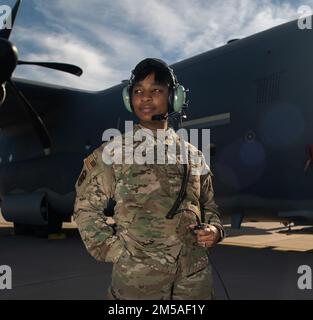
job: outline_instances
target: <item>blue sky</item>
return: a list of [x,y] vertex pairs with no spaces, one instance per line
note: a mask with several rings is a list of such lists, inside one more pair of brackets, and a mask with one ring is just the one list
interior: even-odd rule
[[[14,76],[89,90],[102,90],[129,78],[130,70],[144,57],[160,57],[170,64],[223,45],[231,38],[242,38],[299,17],[298,8],[302,5],[309,5],[313,9],[313,0],[306,1],[250,0],[147,0],[143,1],[133,0],[23,0],[10,41],[17,45],[20,59],[26,60],[66,62],[76,64],[83,68],[84,73],[80,78],[60,72],[32,66],[18,66],[14,73]],[[14,5],[15,0],[0,0],[0,4]]]

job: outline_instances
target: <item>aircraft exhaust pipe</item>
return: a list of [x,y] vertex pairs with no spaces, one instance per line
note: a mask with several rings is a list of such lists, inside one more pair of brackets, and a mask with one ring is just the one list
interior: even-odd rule
[[4,196],[1,206],[2,215],[6,221],[11,222],[22,224],[31,225],[48,225],[48,207],[46,199],[46,195],[43,193],[34,193],[32,194],[8,195]]

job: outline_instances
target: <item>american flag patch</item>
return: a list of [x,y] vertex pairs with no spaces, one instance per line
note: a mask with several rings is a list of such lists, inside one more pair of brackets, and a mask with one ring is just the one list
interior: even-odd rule
[[89,171],[94,167],[95,167],[97,163],[95,155],[93,153],[87,157],[84,161],[86,166]]

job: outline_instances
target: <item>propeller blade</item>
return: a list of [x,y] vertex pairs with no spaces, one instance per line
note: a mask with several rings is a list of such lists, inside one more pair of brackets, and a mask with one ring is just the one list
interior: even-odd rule
[[50,153],[52,144],[50,135],[42,119],[27,99],[23,94],[17,87],[11,79],[7,81],[7,83],[15,94],[21,100],[22,104],[25,108],[25,109],[29,116],[34,129],[37,134],[38,137],[44,150],[45,155],[51,154]]
[[[11,12],[11,17],[8,19],[11,19],[11,28],[0,29],[0,38],[4,38],[8,40],[9,38],[14,25],[15,21],[19,8],[21,1],[22,0],[17,0]],[[0,27],[2,27],[1,25]]]
[[19,60],[17,64],[20,65],[33,65],[40,66],[48,68],[65,72],[78,76],[81,76],[83,72],[83,71],[80,67],[70,64],[63,63],[49,62],[33,62],[23,61]]

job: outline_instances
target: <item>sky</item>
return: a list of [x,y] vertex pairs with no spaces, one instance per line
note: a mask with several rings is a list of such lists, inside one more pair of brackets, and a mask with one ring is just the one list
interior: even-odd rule
[[[24,0],[21,5],[10,40],[17,46],[21,60],[62,62],[76,64],[84,70],[82,77],[77,77],[53,70],[31,66],[17,66],[13,76],[87,90],[102,90],[117,84],[130,77],[130,72],[139,61],[147,57],[155,57],[160,58],[171,64],[226,44],[229,39],[243,38],[300,17],[299,6],[308,5],[313,9],[313,0],[302,1],[256,0],[147,0],[143,1],[133,0]],[[0,0],[0,5],[14,6],[15,0]]]

